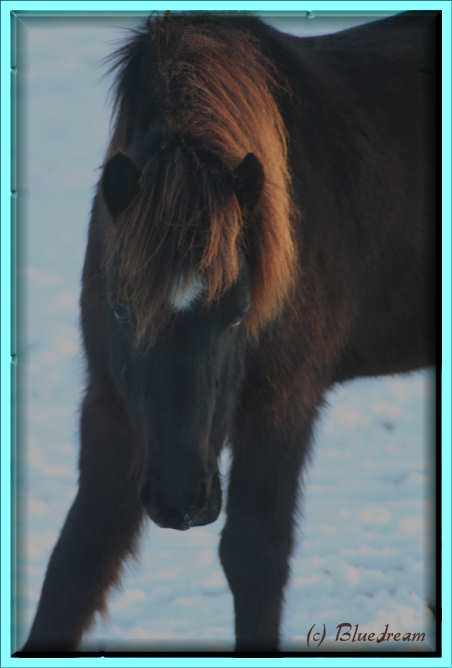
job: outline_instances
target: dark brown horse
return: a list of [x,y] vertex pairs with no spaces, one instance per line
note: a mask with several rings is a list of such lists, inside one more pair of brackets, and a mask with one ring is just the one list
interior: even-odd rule
[[145,514],[162,527],[185,529],[215,521],[222,505],[217,460],[224,443],[229,439],[233,454],[226,518],[219,555],[234,597],[237,651],[276,651],[283,593],[287,579],[299,475],[308,454],[313,425],[326,392],[332,385],[354,377],[403,372],[435,363],[436,89],[437,12],[410,12],[334,35],[301,39],[279,33],[249,15],[187,14],[151,18],[113,58],[117,72],[115,125],[93,206],[82,284],[81,319],[87,362],[87,388],[82,407],[79,490],[49,563],[36,617],[24,651],[32,653],[74,651],[96,612],[104,608],[107,590],[119,577],[121,563],[132,552]]

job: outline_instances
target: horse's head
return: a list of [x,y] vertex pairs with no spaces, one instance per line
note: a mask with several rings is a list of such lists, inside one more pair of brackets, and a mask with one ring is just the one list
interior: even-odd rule
[[155,163],[137,167],[138,162],[118,153],[105,166],[101,184],[103,198],[110,215],[110,240],[107,244],[105,269],[106,311],[111,376],[135,430],[143,457],[139,484],[140,496],[149,516],[160,526],[181,529],[213,522],[220,512],[221,496],[217,459],[230,430],[244,372],[244,352],[252,299],[252,283],[243,230],[257,203],[264,182],[260,162],[250,153],[232,173],[215,164],[209,169],[192,163],[192,157],[178,149],[166,156],[162,155]]

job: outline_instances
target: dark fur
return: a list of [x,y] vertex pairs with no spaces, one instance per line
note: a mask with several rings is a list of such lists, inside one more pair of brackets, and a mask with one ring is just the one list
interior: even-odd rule
[[[107,588],[118,579],[121,562],[133,549],[144,511],[163,525],[180,527],[213,520],[221,502],[215,461],[227,434],[234,449],[226,521],[220,544],[220,558],[234,597],[237,650],[270,651],[277,648],[283,590],[287,579],[299,474],[307,455],[314,422],[326,391],[334,384],[356,377],[404,372],[435,363],[436,91],[436,12],[411,12],[329,36],[302,39],[281,34],[251,16],[187,15],[151,22],[119,53],[118,116],[104,174],[94,203],[83,275],[82,323],[88,367],[88,386],[82,409],[79,491],[49,564],[37,613],[25,652],[75,649],[96,610],[102,609]],[[224,149],[214,121],[197,126],[193,107],[210,118],[192,89],[184,92],[184,117],[176,103],[190,65],[207,38],[218,34],[231,53],[238,29],[254,46],[256,54],[240,68],[255,67],[256,90],[276,102],[271,119],[274,162],[264,161],[266,128],[257,124],[247,143],[226,134],[234,122],[233,114],[225,125]],[[164,310],[176,272],[202,272],[208,283],[206,298],[187,313],[173,317]],[[250,123],[239,88],[242,75],[237,67],[235,99],[245,124]],[[181,35],[189,29],[195,54],[180,56]],[[272,196],[273,174],[282,179]],[[206,76],[215,77],[215,66],[210,61]],[[225,102],[215,117],[226,119]],[[279,201],[273,219],[267,212]]]

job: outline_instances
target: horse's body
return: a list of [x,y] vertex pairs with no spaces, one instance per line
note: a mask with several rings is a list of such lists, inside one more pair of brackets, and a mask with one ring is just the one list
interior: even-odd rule
[[[88,385],[82,408],[79,491],[50,561],[37,614],[25,651],[74,650],[119,572],[121,562],[132,550],[145,511],[160,525],[183,528],[212,521],[218,515],[221,497],[215,463],[226,436],[233,451],[226,524],[221,537],[220,557],[234,597],[238,650],[276,650],[282,598],[287,577],[299,474],[306,459],[315,418],[328,387],[358,376],[404,372],[435,363],[436,89],[436,12],[412,12],[325,37],[299,38],[279,33],[251,16],[186,15],[154,20],[120,53],[117,122],[93,208],[83,275],[82,324],[88,367]],[[181,113],[172,104],[190,71],[190,55],[179,68],[178,41],[188,26],[195,38],[204,31],[225,40],[250,34],[258,56],[240,64],[261,84],[248,95],[265,95],[265,111],[275,102],[271,127],[256,127],[255,136],[225,139],[225,151],[214,132],[242,117],[246,132],[252,120],[243,91],[236,96],[223,62],[216,89],[210,62],[200,98],[183,97],[185,107],[218,103],[218,108],[196,108],[186,130],[180,122]],[[187,269],[183,235],[173,244],[168,233],[149,240],[147,227],[135,226],[138,242],[121,266],[122,250],[130,243],[127,215],[157,226],[173,206],[171,224],[183,228],[196,200],[199,180],[200,199],[208,192],[208,222],[199,214],[196,224],[205,231],[191,230],[190,261]],[[140,353],[125,322],[127,314],[115,307],[116,280],[129,274],[128,296],[145,275],[150,295],[129,303],[144,350]],[[158,263],[156,278],[129,268],[143,246],[145,262]],[[231,218],[216,218],[223,195],[206,174],[224,184],[224,201]],[[164,203],[159,217],[140,193],[151,191]],[[173,175],[180,187],[172,190],[162,173]],[[168,82],[178,66],[176,94]],[[288,153],[279,121],[278,110],[287,134]],[[192,184],[188,164],[200,171]],[[267,82],[261,67],[274,66]],[[237,69],[237,87],[248,76]],[[267,215],[274,203],[286,210]],[[177,284],[182,276],[189,276],[186,289]],[[160,317],[170,303],[173,316]],[[224,89],[227,103],[217,102]],[[270,143],[275,159],[265,153]]]

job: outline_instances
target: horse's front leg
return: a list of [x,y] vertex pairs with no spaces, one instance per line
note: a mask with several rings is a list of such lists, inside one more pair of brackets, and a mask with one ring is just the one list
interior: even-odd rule
[[142,509],[138,499],[135,482],[130,474],[135,442],[125,417],[113,394],[107,389],[97,391],[90,389],[87,394],[82,408],[81,427],[81,448],[79,489],[49,562],[37,611],[28,640],[22,651],[32,653],[73,651],[78,647],[83,631],[89,626],[95,612],[103,609],[105,593],[110,585],[116,581],[122,560],[132,551],[142,516]]
[[304,418],[299,416],[276,422],[267,414],[259,414],[242,420],[233,445],[233,461],[231,469],[227,510],[227,521],[221,537],[220,558],[234,598],[236,642],[236,651],[274,652],[278,650],[279,630],[283,593],[289,571],[289,560],[293,539],[294,513],[297,495],[299,473],[305,459],[310,437],[314,411],[309,411]]

